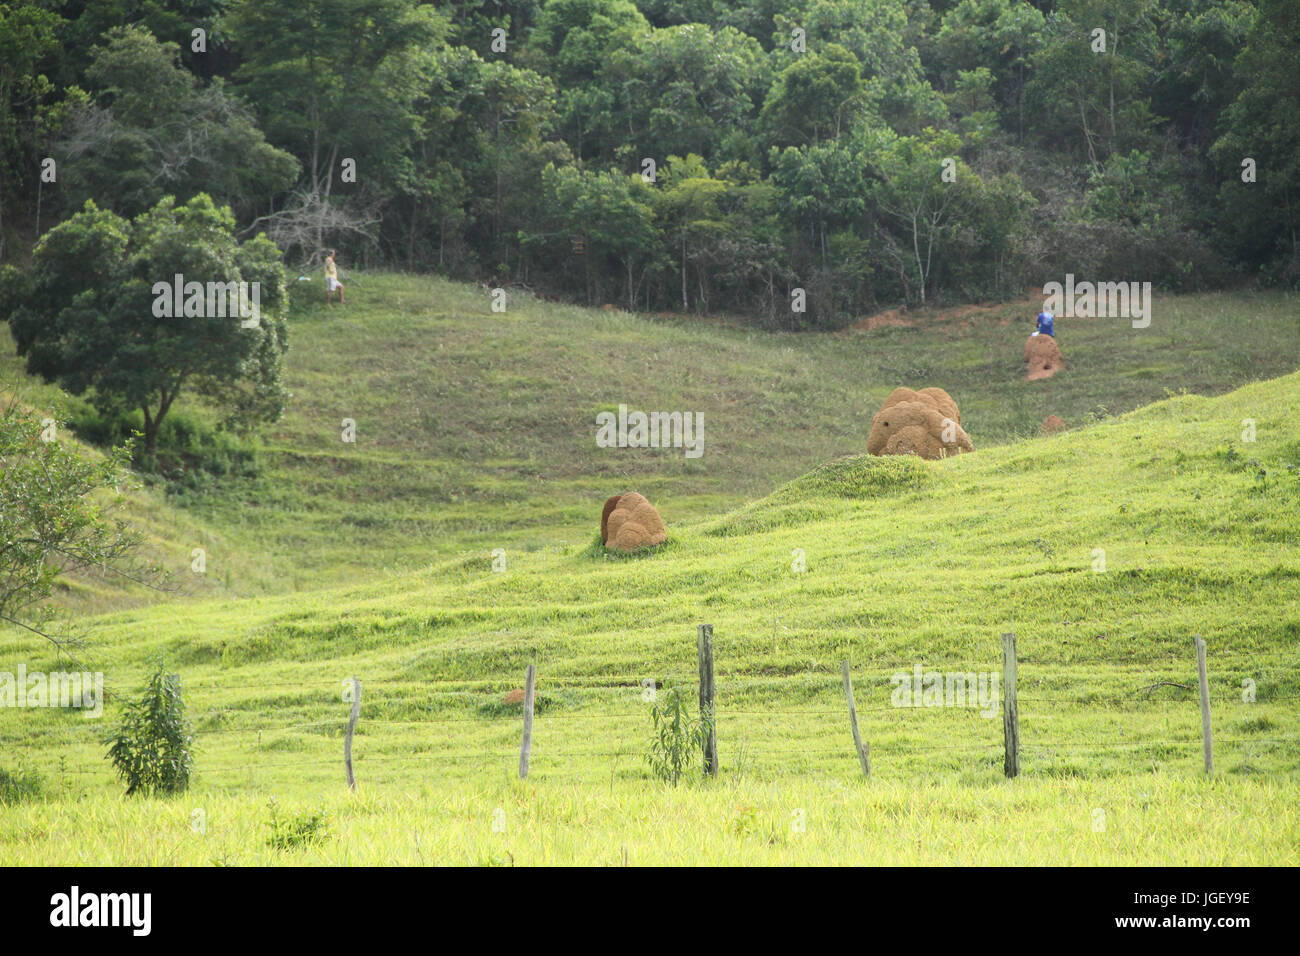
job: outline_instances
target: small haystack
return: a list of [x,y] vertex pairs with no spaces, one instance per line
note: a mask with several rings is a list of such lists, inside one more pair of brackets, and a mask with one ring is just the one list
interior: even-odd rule
[[949,394],[942,389],[931,387],[916,391],[906,388],[897,388],[888,396],[881,409],[873,418],[867,444],[867,452],[872,455],[899,455],[914,454],[932,460],[974,450],[972,442],[961,426],[960,410]]
[[610,497],[604,504],[601,521],[601,538],[605,547],[623,551],[632,551],[661,544],[666,540],[666,528],[658,512],[643,495],[633,492]]
[[1026,379],[1032,381],[1050,377],[1064,368],[1064,362],[1059,348],[1053,336],[1042,334],[1030,334],[1024,348],[1024,360],[1026,367]]

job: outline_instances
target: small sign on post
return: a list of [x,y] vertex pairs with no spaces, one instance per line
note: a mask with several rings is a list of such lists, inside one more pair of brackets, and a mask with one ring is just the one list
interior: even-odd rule
[[1004,659],[1003,664],[1003,704],[1005,757],[1004,762],[1004,773],[1009,778],[1017,777],[1019,771],[1018,748],[1018,711],[1016,682],[1017,672],[1015,633],[1003,633],[1002,638]]
[[1194,637],[1197,660],[1202,722],[1204,762],[1206,775],[1213,774],[1212,738],[1206,659],[1206,644],[1200,636]]
[[526,778],[528,773],[532,742],[532,731],[534,711],[535,685],[535,665],[529,664],[526,671],[526,677],[523,714],[524,723],[519,771],[520,779]]
[[359,719],[361,696],[361,685],[355,675],[352,679],[352,703],[350,716],[345,739],[345,762],[347,782],[350,789],[355,790],[356,784],[353,770],[352,755],[352,746],[353,736]]
[[705,769],[709,775],[716,777],[718,773],[717,742],[715,710],[715,691],[712,625],[704,624],[698,626],[699,694],[700,718],[706,722],[706,735],[703,749]]

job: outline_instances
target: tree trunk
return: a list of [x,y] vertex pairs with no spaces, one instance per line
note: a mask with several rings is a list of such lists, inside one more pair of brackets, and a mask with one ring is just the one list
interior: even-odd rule
[[1116,26],[1114,38],[1110,51],[1108,76],[1109,82],[1109,113],[1111,144],[1110,142],[1110,151],[1113,155],[1116,149],[1115,105],[1114,84],[1114,66],[1118,42],[1118,31]]
[[144,428],[145,450],[149,455],[153,455],[156,449],[158,430],[158,422],[154,419],[148,406],[143,404],[141,407],[143,413],[144,423]]
[[1081,94],[1079,104],[1081,118],[1081,122],[1090,161],[1094,170],[1099,170],[1100,168],[1096,154],[1093,145],[1093,137],[1088,125],[1086,114],[1086,107]]
[[494,248],[493,252],[497,255],[500,238],[500,210],[502,199],[502,180],[500,135],[501,119],[500,102],[496,104],[494,131],[495,193],[495,199],[493,208],[492,229]]
[[414,271],[414,252],[418,204],[414,204],[411,211],[410,226],[408,232],[407,258],[409,270]]
[[925,305],[925,289],[926,277],[919,249],[919,223],[917,213],[912,213],[911,220],[914,252],[914,256],[918,271],[920,304]]
[[687,276],[686,267],[686,234],[683,228],[682,235],[681,272],[682,312],[688,311]]
[[1017,142],[1022,144],[1024,139],[1023,128],[1023,102],[1024,80],[1024,72],[1023,51],[1021,57],[1021,61],[1018,66],[1017,107]]

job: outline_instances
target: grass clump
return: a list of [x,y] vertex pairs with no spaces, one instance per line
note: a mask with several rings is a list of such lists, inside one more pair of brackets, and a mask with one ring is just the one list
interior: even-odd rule
[[19,803],[31,802],[43,798],[46,793],[46,784],[42,775],[37,771],[22,766],[12,771],[0,767],[0,805],[15,805]]
[[323,843],[329,835],[329,813],[323,809],[313,809],[296,812],[282,811],[274,799],[268,803],[269,811],[267,846],[276,850],[284,851]]

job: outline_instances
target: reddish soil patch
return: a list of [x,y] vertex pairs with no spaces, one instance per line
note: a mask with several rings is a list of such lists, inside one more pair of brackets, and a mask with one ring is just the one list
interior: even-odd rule
[[850,327],[855,331],[869,331],[883,327],[909,327],[918,324],[918,319],[907,317],[907,310],[903,308],[895,308],[864,318]]
[[[845,329],[851,332],[865,332],[884,327],[914,327],[928,325],[955,325],[961,329],[971,328],[976,321],[994,313],[1010,310],[1023,311],[1027,322],[1041,308],[1042,294],[1035,288],[1026,299],[983,305],[964,305],[942,308],[925,308],[913,310],[903,307],[886,310],[864,318]],[[1004,316],[999,319],[999,324],[1004,326],[1012,324],[1016,319]]]

